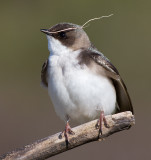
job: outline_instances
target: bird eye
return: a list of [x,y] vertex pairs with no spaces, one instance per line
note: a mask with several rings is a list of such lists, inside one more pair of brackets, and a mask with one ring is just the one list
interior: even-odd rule
[[64,32],[60,32],[59,35],[61,38],[65,38],[66,37],[66,33]]

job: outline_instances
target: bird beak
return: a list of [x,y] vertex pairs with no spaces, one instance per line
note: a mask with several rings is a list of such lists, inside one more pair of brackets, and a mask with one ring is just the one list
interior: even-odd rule
[[49,33],[48,29],[40,29],[40,31],[48,35],[50,35],[50,31]]

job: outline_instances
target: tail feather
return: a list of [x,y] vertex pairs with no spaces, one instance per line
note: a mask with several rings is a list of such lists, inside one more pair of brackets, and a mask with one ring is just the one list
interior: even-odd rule
[[117,80],[113,79],[112,80],[116,90],[117,100],[118,105],[120,110],[119,111],[119,112],[130,111],[134,114],[134,112],[131,100],[126,87],[122,79]]

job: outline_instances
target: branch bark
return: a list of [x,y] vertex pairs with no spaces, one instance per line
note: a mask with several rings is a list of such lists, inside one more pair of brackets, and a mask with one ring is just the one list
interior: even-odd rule
[[130,111],[120,113],[106,116],[107,123],[109,126],[108,128],[103,125],[103,135],[98,136],[98,130],[95,126],[98,120],[94,120],[90,122],[83,124],[72,129],[75,133],[75,135],[69,135],[69,145],[67,149],[64,137],[61,139],[58,138],[60,133],[53,135],[37,141],[24,147],[11,152],[7,153],[4,155],[0,156],[0,160],[43,160],[50,157],[66,151],[79,146],[90,142],[99,140],[100,141],[106,137],[110,136],[114,133],[127,129],[129,129],[134,123],[135,125],[135,121],[134,117]]

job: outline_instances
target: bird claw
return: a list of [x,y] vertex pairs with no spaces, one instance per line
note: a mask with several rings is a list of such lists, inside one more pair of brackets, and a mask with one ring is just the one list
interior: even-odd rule
[[75,134],[72,130],[70,126],[68,120],[65,127],[65,130],[64,131],[60,133],[59,138],[59,139],[63,139],[61,138],[65,137],[66,146],[68,149],[69,141],[68,135],[74,135]]
[[107,128],[109,128],[109,124],[108,126],[104,113],[104,111],[101,111],[100,117],[98,121],[97,120],[96,129],[99,129],[99,133],[98,137],[101,135],[99,134],[103,135],[102,130],[103,123],[104,121],[104,126]]

